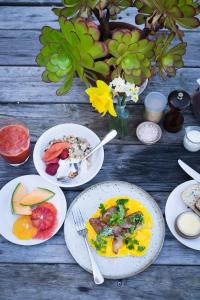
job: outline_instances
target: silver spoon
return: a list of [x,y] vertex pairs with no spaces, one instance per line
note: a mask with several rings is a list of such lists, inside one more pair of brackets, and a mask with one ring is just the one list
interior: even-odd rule
[[117,131],[115,130],[111,130],[103,139],[96,147],[91,150],[91,152],[86,155],[83,159],[78,162],[74,163],[70,163],[69,166],[69,172],[68,176],[66,176],[58,177],[57,180],[61,182],[65,182],[69,180],[69,179],[73,179],[75,177],[79,174],[79,172],[82,162],[86,160],[89,157],[95,152],[105,145],[106,144],[116,137],[117,133]]

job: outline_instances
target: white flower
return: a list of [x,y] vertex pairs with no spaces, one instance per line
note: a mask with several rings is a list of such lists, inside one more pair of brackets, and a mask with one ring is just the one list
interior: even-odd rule
[[138,100],[138,94],[134,94],[131,96],[131,100],[136,103]]
[[140,88],[133,83],[125,82],[125,80],[119,76],[111,81],[109,85],[112,91],[114,96],[119,96],[119,92],[121,95],[122,93],[126,95],[126,96],[131,98],[132,101],[137,102],[138,98],[138,96]]
[[139,101],[138,100],[138,95],[140,88],[134,85],[136,84],[132,83],[132,84],[128,82],[126,84],[126,93],[127,97],[131,97],[131,101],[132,100],[135,102]]
[[116,78],[111,81],[109,85],[110,85],[111,89],[113,85],[114,86],[116,86],[114,87],[119,86],[120,86],[125,84],[125,80],[124,79],[123,80],[120,76]]
[[126,85],[125,80],[120,77],[115,78],[112,82],[111,81],[109,85],[112,90],[114,94],[114,95],[118,95],[118,93],[124,93],[125,91]]

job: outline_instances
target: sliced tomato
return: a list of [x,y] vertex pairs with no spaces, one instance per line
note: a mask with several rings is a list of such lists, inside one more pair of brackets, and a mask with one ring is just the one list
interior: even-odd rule
[[38,206],[32,212],[31,219],[33,226],[37,228],[39,231],[42,230],[46,230],[52,227],[56,221],[56,215],[51,211],[53,210],[46,207]]

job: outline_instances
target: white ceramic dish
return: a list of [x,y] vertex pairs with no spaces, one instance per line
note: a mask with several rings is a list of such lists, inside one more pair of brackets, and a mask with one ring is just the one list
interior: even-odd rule
[[83,239],[77,234],[74,224],[72,214],[73,209],[79,208],[83,215],[85,221],[96,211],[100,204],[109,198],[116,196],[124,196],[126,195],[134,198],[140,201],[148,210],[151,214],[153,219],[152,237],[151,238],[150,246],[145,255],[140,257],[135,257],[129,256],[125,257],[113,258],[104,257],[97,254],[94,249],[92,249],[93,253],[102,273],[105,278],[114,279],[120,279],[132,276],[146,269],[157,257],[162,247],[165,234],[165,227],[162,213],[156,202],[150,195],[140,188],[132,184],[120,181],[109,181],[94,185],[82,192],[73,202],[69,209],[67,214],[64,228],[66,244],[69,250],[74,258],[80,266],[89,272],[91,272],[91,268],[89,259]]
[[7,240],[11,242],[19,245],[30,246],[42,243],[49,239],[40,240],[42,239],[19,240],[12,232],[12,228],[15,221],[19,216],[12,214],[11,207],[11,200],[12,194],[15,188],[18,183],[22,183],[26,186],[28,191],[32,191],[34,188],[41,187],[51,190],[56,194],[51,200],[47,201],[51,203],[57,208],[57,226],[55,230],[54,235],[55,235],[62,225],[65,219],[67,207],[65,196],[60,188],[47,182],[41,177],[38,175],[26,175],[14,179],[7,183],[0,191],[0,232]]
[[63,136],[67,136],[72,135],[82,138],[86,139],[88,141],[92,148],[96,146],[100,141],[100,140],[96,134],[85,126],[78,125],[78,124],[69,123],[67,124],[61,124],[51,128],[42,134],[38,140],[35,146],[33,154],[33,159],[35,167],[40,175],[49,182],[58,186],[65,187],[74,187],[82,185],[88,182],[94,178],[100,170],[102,166],[104,158],[104,152],[103,148],[100,149],[95,153],[91,156],[91,165],[86,172],[81,173],[81,174],[65,183],[61,182],[57,180],[56,176],[52,176],[48,175],[45,171],[45,165],[42,159],[43,154],[46,147],[51,140],[56,139],[63,138]]
[[181,193],[189,186],[193,184],[197,184],[198,183],[194,180],[190,180],[181,184],[174,189],[169,196],[166,204],[165,211],[166,221],[169,228],[174,237],[183,244],[188,247],[196,250],[200,250],[200,237],[191,240],[189,239],[182,238],[176,231],[174,225],[175,220],[177,216],[185,211],[191,211],[191,209],[186,207],[184,203],[181,198]]

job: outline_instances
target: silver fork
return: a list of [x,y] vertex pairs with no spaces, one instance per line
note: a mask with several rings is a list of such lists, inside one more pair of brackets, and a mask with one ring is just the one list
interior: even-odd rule
[[72,214],[75,226],[77,231],[79,235],[83,237],[86,245],[91,263],[93,274],[93,276],[95,284],[102,284],[104,281],[104,277],[103,277],[99,268],[96,262],[92,253],[89,245],[87,239],[86,230],[83,217],[82,216],[81,212],[79,209],[75,209],[77,210],[72,211]]

